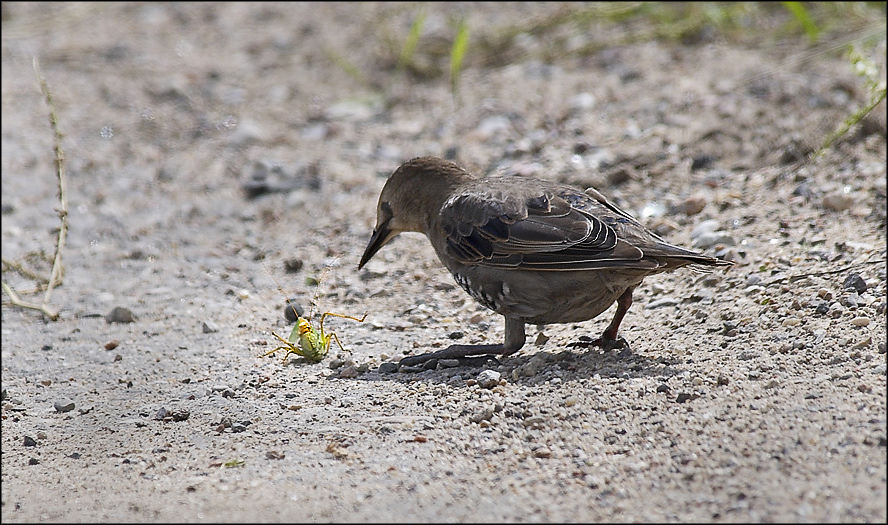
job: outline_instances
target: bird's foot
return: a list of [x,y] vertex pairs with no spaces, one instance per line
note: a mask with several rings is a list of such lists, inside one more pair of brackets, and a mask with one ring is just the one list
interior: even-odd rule
[[399,371],[415,371],[435,369],[441,360],[450,360],[455,362],[450,366],[481,366],[487,363],[492,359],[496,359],[491,355],[506,355],[513,352],[506,352],[502,345],[453,345],[447,348],[437,351],[419,355],[402,358],[399,362]]
[[630,349],[628,342],[622,337],[612,338],[603,335],[593,340],[586,336],[581,336],[580,341],[574,342],[568,344],[569,347],[580,347],[584,348],[599,347],[605,351],[614,350],[621,350],[625,353],[629,353]]

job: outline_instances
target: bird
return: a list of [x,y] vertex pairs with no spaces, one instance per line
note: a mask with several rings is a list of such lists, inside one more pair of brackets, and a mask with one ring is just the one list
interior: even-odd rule
[[504,343],[471,345],[455,344],[441,350],[402,358],[398,367],[429,367],[439,360],[488,355],[509,356],[523,347],[526,339],[525,324],[543,325],[580,322],[595,318],[616,302],[615,316],[599,338],[571,345],[630,350],[627,341],[617,332],[632,302],[633,291],[646,276],[687,266],[706,271],[707,267],[730,266],[731,262],[669,244],[593,188],[585,189],[538,178],[500,175],[477,177],[453,162],[432,155],[410,159],[393,172],[384,184],[376,208],[376,224],[358,266],[360,271],[375,254],[402,232],[425,233],[438,257],[460,287],[483,306],[505,317]]

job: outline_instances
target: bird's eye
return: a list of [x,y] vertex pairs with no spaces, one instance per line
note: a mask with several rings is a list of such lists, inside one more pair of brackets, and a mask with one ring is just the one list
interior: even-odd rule
[[389,203],[386,201],[380,203],[380,209],[383,217],[386,221],[393,216],[393,212],[391,207]]

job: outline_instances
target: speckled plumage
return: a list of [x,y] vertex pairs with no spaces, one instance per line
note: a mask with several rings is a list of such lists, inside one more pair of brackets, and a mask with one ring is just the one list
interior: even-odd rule
[[617,334],[620,322],[631,304],[632,290],[648,275],[689,265],[716,266],[733,264],[666,243],[593,189],[583,190],[550,181],[515,176],[476,178],[454,163],[435,157],[419,157],[402,164],[388,179],[378,201],[376,227],[360,262],[359,268],[401,231],[423,232],[458,284],[478,302],[506,318],[505,344],[483,345],[454,345],[441,351],[402,359],[402,364],[411,365],[434,359],[490,354],[510,355],[523,346],[525,340],[524,323],[539,324],[579,322],[596,317],[617,301],[618,309],[613,321],[601,337],[588,344],[612,348],[627,345]]

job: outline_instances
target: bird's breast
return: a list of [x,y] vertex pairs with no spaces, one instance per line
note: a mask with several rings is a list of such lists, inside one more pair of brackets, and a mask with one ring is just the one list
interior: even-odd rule
[[606,270],[567,271],[563,272],[515,270],[477,266],[460,266],[449,268],[456,283],[481,305],[504,316],[520,319],[529,324],[545,324],[579,322],[594,318],[606,310],[630,287],[638,285],[644,276],[644,272],[633,272]]

